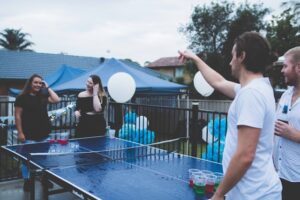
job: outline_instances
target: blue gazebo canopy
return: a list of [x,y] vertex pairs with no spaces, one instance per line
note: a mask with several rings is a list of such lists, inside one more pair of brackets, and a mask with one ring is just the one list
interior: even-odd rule
[[85,89],[85,83],[89,76],[93,74],[97,74],[101,79],[103,85],[106,89],[109,78],[114,74],[118,72],[126,72],[132,76],[136,83],[136,94],[160,94],[164,95],[169,94],[178,94],[183,92],[187,87],[187,86],[167,81],[154,76],[147,73],[142,70],[138,70],[123,62],[113,58],[107,59],[104,63],[97,67],[75,78],[74,79],[58,85],[52,88],[57,92],[61,93],[76,92],[81,91]]
[[[51,74],[46,77],[45,76],[45,81],[47,82],[49,87],[55,87],[61,84],[71,80],[77,77],[85,72],[85,70],[69,66],[65,65],[62,65],[58,70]],[[9,90],[9,94],[14,96],[18,95],[21,91],[22,90],[11,88]]]

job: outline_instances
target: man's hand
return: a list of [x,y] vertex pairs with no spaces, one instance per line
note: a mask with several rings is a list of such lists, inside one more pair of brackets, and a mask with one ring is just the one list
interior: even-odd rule
[[199,57],[190,51],[186,50],[184,51],[178,51],[179,55],[179,59],[181,62],[185,62],[187,59],[191,59],[194,60],[199,59]]
[[289,134],[290,134],[292,130],[291,131],[292,127],[290,125],[284,122],[278,120],[277,122],[276,120],[275,127],[275,134],[279,136],[285,137]]

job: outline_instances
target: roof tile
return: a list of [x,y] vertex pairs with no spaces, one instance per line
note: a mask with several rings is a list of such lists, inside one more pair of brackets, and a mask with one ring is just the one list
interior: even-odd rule
[[69,55],[61,54],[57,54],[41,53],[24,51],[22,52],[18,51],[14,51],[0,50],[0,79],[26,79],[32,75],[32,74],[37,73],[44,77],[56,71],[60,67],[64,64],[70,66],[76,67],[84,70],[88,70],[92,68],[100,65],[100,58]]
[[165,57],[161,58],[157,59],[159,60],[155,60],[155,61],[150,63],[147,67],[151,68],[166,67],[178,67],[183,66],[184,63],[179,60],[178,57]]

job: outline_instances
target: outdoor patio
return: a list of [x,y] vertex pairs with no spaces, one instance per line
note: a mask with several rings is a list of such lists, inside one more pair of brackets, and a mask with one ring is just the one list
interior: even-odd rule
[[[174,138],[185,137],[189,131],[190,136],[199,138],[188,142],[183,142],[178,145],[162,145],[161,148],[168,149],[177,147],[179,152],[188,155],[192,155],[196,157],[210,159],[220,163],[222,158],[220,153],[222,149],[220,140],[213,140],[213,138],[217,138],[221,136],[226,126],[222,123],[227,117],[226,112],[218,112],[206,110],[201,110],[202,105],[193,105],[192,108],[181,108],[186,107],[177,102],[173,104],[181,107],[154,106],[142,104],[119,104],[110,102],[107,108],[107,120],[110,127],[118,131],[118,136],[123,139],[130,140],[137,139],[132,137],[135,130],[131,128],[130,124],[136,125],[136,127],[145,126],[144,132],[146,137],[139,138],[140,142],[152,143],[153,141],[162,141]],[[23,191],[23,181],[19,170],[20,160],[7,154],[1,150],[0,155],[1,162],[0,169],[0,199],[30,199],[29,193]],[[70,101],[63,101],[56,105],[49,107],[49,114],[53,117],[52,126],[52,131],[57,133],[70,132],[73,138],[75,119],[73,119],[72,100]],[[0,102],[6,109],[2,111],[7,111],[2,115],[0,138],[1,145],[9,145],[17,144],[16,133],[13,120],[6,116],[12,116],[13,101],[9,102]],[[48,199],[65,200],[78,199],[80,198],[69,192],[58,194],[50,195]],[[43,199],[42,187],[39,181],[36,181],[35,194],[36,199]],[[148,119],[148,123],[140,122],[136,124],[135,119]],[[155,138],[153,137],[149,138],[147,133],[155,134]],[[202,130],[203,126],[209,127]],[[214,106],[211,110],[217,110]]]

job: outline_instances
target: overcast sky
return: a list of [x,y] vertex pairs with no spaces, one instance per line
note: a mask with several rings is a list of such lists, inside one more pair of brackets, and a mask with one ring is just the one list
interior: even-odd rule
[[[153,61],[161,57],[173,56],[177,56],[177,50],[186,48],[188,43],[184,35],[178,32],[178,28],[189,21],[190,16],[195,6],[211,2],[208,0],[47,0],[0,0],[0,32],[7,28],[22,29],[23,32],[32,34],[28,39],[36,44],[32,47],[36,52],[49,53],[65,53],[71,55],[102,57],[129,58],[143,65],[145,61]],[[280,13],[280,8],[281,0],[264,0],[264,4],[275,12]],[[262,2],[258,0],[248,0],[248,2],[255,3]],[[245,1],[240,0],[236,1],[236,3]]]

